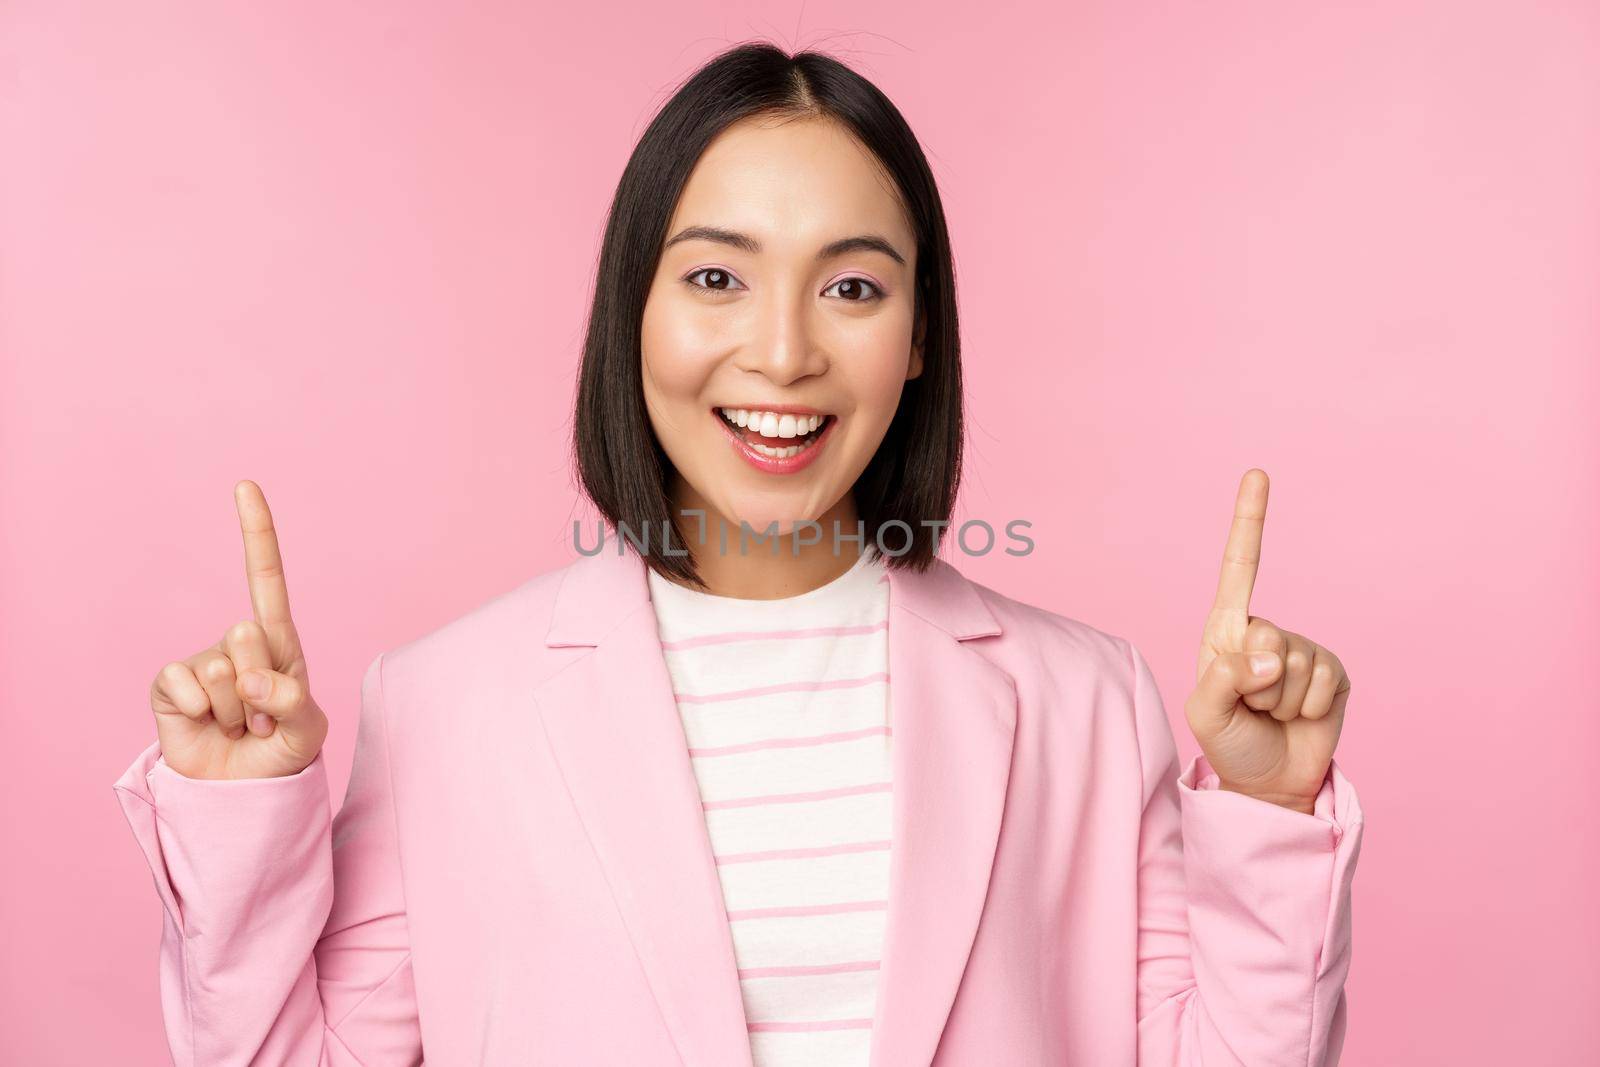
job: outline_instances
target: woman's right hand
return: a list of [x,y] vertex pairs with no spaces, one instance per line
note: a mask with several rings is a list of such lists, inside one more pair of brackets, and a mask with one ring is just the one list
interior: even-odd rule
[[[313,762],[328,733],[328,719],[311,696],[302,648],[290,615],[286,582],[272,518],[260,487],[245,479],[233,487],[244,543],[246,569],[254,618],[233,624],[217,644],[164,666],[151,686],[151,703],[164,762],[180,774],[195,779],[250,779],[294,775]],[[250,687],[258,680],[266,684],[259,692]]]

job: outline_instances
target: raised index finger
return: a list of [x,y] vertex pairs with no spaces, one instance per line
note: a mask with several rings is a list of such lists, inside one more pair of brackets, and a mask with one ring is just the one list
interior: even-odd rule
[[1269,487],[1267,475],[1258,468],[1251,468],[1244,475],[1240,483],[1216,592],[1213,610],[1227,610],[1248,613],[1249,603],[1258,570]]
[[270,511],[260,487],[251,480],[243,480],[235,485],[235,497],[244,544],[246,573],[255,620],[264,627],[279,625],[292,626],[286,582],[280,552]]

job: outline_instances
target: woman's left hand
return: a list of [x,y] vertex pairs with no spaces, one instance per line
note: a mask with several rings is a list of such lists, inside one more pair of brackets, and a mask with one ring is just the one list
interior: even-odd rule
[[[1241,480],[1214,604],[1206,621],[1199,654],[1196,687],[1185,704],[1189,726],[1223,787],[1309,814],[1328,771],[1343,722],[1350,681],[1338,656],[1310,639],[1249,614],[1249,600],[1258,568],[1269,485],[1265,472],[1252,467]],[[1249,662],[1260,653],[1270,662],[1266,675],[1253,674]]]

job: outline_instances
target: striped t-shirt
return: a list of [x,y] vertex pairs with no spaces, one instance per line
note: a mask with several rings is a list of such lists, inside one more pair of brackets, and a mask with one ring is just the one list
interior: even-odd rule
[[730,926],[755,1067],[867,1064],[886,921],[892,812],[887,640],[889,586],[880,557],[869,546],[847,572],[815,590],[782,599],[755,600],[709,595],[647,573],[658,629],[700,793]]

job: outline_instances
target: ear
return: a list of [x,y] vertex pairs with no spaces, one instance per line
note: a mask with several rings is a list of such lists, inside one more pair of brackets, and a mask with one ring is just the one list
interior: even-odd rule
[[910,380],[920,376],[923,370],[924,362],[924,347],[926,331],[926,315],[920,298],[917,302],[915,325],[909,363],[906,378]]

